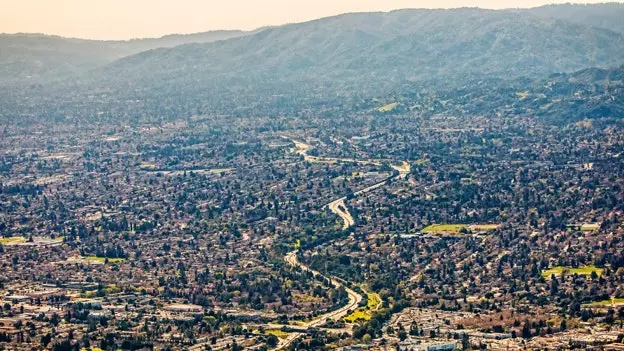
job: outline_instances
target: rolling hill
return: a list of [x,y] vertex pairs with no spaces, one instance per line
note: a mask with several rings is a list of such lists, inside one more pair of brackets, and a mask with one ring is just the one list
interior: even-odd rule
[[591,4],[570,4],[548,5],[525,10],[525,11],[542,18],[560,19],[583,25],[598,27],[615,31],[620,33],[624,33],[624,21],[621,20],[624,18],[624,3],[613,3]]
[[[574,6],[562,5],[560,14],[551,7],[526,10],[487,10],[472,8],[445,10],[399,10],[386,13],[354,13],[265,29],[248,35],[233,34],[234,38],[204,43],[193,43],[144,51],[106,64],[95,63],[79,55],[96,49],[76,49],[79,62],[63,66],[63,58],[48,65],[64,67],[55,77],[68,77],[48,84],[29,84],[10,90],[0,109],[4,117],[45,113],[72,118],[93,118],[94,114],[138,118],[172,119],[201,113],[250,114],[289,114],[359,101],[417,85],[432,90],[445,91],[483,80],[545,77],[557,72],[571,72],[588,67],[607,67],[620,65],[624,56],[624,35],[617,30],[600,27],[600,23],[612,23],[610,13],[622,13],[623,6],[586,5],[592,16],[582,17]],[[80,41],[62,52],[66,53],[81,45],[96,45]],[[125,54],[110,49],[108,57]],[[80,73],[71,75],[61,73],[76,70]]]
[[214,31],[185,35],[171,35],[153,39],[139,39],[124,41],[101,41],[67,38],[37,34],[0,34],[0,82],[6,84],[12,82],[34,80],[38,78],[56,78],[84,72],[112,62],[118,59],[141,52],[157,48],[168,47],[191,43],[207,43],[220,40],[224,40],[249,34],[249,32],[237,31]]
[[462,87],[433,92],[415,85],[401,92],[380,100],[372,100],[361,106],[360,109],[371,111],[383,101],[393,101],[397,106],[391,113],[401,114],[410,111],[425,115],[447,115],[456,116],[460,115],[519,116],[536,116],[552,122],[564,124],[585,119],[605,118],[610,119],[620,119],[624,117],[624,66],[606,68],[587,68],[576,72],[555,74],[548,77],[529,79],[524,78],[512,80],[490,79],[473,82]]
[[124,58],[90,75],[92,83],[118,87],[145,97],[161,94],[172,96],[179,94],[195,97],[210,94],[231,101],[242,94],[259,97],[252,100],[301,100],[303,96],[312,96],[317,100],[341,96],[376,94],[409,82],[425,82],[441,86],[467,81],[475,77],[538,77],[557,72],[573,71],[591,66],[611,66],[619,64],[624,56],[624,35],[609,30],[560,20],[538,18],[528,13],[471,9],[451,10],[405,10],[386,13],[370,13],[350,14],[269,29],[253,35],[207,44],[191,44],[168,49],[159,49]]

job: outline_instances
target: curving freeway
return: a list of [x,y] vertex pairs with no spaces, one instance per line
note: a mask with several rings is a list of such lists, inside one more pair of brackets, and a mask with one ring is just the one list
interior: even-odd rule
[[[337,279],[332,277],[326,277],[319,272],[314,270],[300,262],[297,256],[297,251],[291,251],[284,258],[289,265],[311,272],[316,275],[322,276],[330,280],[335,287],[343,287],[348,295],[348,303],[344,306],[336,310],[327,313],[311,321],[296,327],[302,329],[316,328],[331,320],[337,321],[347,316],[350,310],[355,310],[363,299],[362,295],[347,287],[343,283]],[[291,140],[295,145],[295,150],[307,160],[313,160],[317,162],[325,162],[350,161],[354,162],[381,165],[386,160],[374,160],[362,161],[358,160],[318,157],[308,155],[308,152],[314,148],[311,145],[292,139]],[[356,224],[345,203],[346,197],[342,197],[327,204],[326,207],[341,218],[344,223],[342,229],[345,230]],[[405,179],[411,170],[410,163],[403,161],[400,166],[391,164],[391,167],[399,173],[380,182],[355,192],[354,195],[358,196],[375,190],[383,186],[391,179]],[[277,349],[281,350],[286,348],[298,338],[304,334],[301,332],[290,333],[286,338],[280,340]]]

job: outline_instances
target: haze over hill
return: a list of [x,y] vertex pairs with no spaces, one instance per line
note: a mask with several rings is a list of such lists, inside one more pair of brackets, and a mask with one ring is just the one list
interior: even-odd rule
[[580,24],[599,27],[615,31],[620,33],[624,33],[624,21],[622,21],[622,9],[623,7],[621,3],[604,3],[602,4],[582,5],[574,4],[548,5],[526,10],[528,12],[539,17],[550,18],[565,20]]
[[392,109],[391,114],[405,114],[414,113],[420,115],[474,116],[481,115],[502,117],[507,116],[538,117],[550,122],[565,123],[586,119],[602,118],[604,119],[624,117],[624,66],[606,69],[590,68],[567,74],[555,74],[546,78],[505,80],[497,78],[474,81],[460,87],[435,91],[419,86],[413,86],[379,100],[374,99],[357,106],[362,110],[375,111],[376,107],[388,102],[397,106]]
[[[114,106],[126,115],[142,116],[157,114],[162,118],[211,112],[228,113],[264,113],[274,108],[286,113],[343,100],[384,95],[405,86],[422,84],[431,89],[445,89],[483,78],[544,77],[556,72],[570,72],[593,66],[607,67],[620,65],[624,56],[624,37],[617,19],[624,18],[624,6],[620,4],[598,5],[563,5],[524,10],[487,10],[472,8],[445,10],[399,10],[386,13],[354,13],[261,30],[255,33],[224,32],[204,34],[201,38],[175,37],[156,40],[121,42],[99,42],[46,38],[10,37],[13,47],[23,48],[28,59],[8,60],[2,67],[3,81],[23,84],[44,83],[28,90],[18,89],[10,92],[17,97],[9,102],[5,114],[16,113],[20,99],[40,96],[46,99],[64,101],[65,108],[56,112],[62,115],[76,115],[75,103],[82,106],[80,114],[85,118],[98,111],[111,111],[110,99],[127,100],[130,95],[138,104]],[[56,60],[52,54],[47,62],[37,56],[43,51],[38,49],[39,40],[58,42],[53,51],[62,53]],[[33,67],[56,79],[48,85],[45,80],[22,79],[32,75]],[[144,49],[195,41],[203,42],[145,51],[110,62],[113,58]],[[84,97],[104,94],[105,98],[86,103]]]
[[249,34],[252,32],[236,31],[212,31],[208,32],[185,35],[169,35],[159,38],[130,40],[126,41],[102,41],[68,38],[38,34],[6,34],[0,35],[0,75],[3,83],[44,78],[61,77],[67,75],[86,72],[86,71],[109,63],[117,59],[155,48],[171,47],[191,43],[207,43],[219,40],[224,40]]
[[143,78],[141,70],[157,73],[148,78],[155,81],[172,74],[182,81],[185,74],[205,74],[207,79],[211,74],[239,76],[267,74],[279,79],[290,79],[292,75],[329,76],[343,76],[348,80],[359,80],[363,74],[383,80],[404,79],[416,80],[462,74],[479,74],[532,75],[573,70],[592,65],[611,65],[619,62],[624,45],[622,34],[608,30],[564,21],[537,18],[523,12],[502,12],[473,9],[453,10],[407,10],[384,13],[350,14],[270,29],[253,36],[204,45],[191,45],[165,50],[158,50],[123,59],[107,67],[106,74],[134,74],[131,80]]

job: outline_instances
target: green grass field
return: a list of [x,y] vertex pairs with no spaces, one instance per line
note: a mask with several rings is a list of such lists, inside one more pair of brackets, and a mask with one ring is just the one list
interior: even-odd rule
[[497,229],[501,226],[497,224],[473,224],[475,225],[470,225],[468,228],[472,231],[489,231]]
[[288,335],[288,333],[278,329],[267,329],[269,330],[265,330],[265,334],[269,335],[273,335],[279,338],[286,338]]
[[570,229],[572,229],[579,230],[585,232],[589,232],[599,230],[601,226],[601,223],[584,223],[582,224],[570,224],[566,226]]
[[[53,239],[48,237],[34,237],[32,243],[28,243],[33,245],[44,244],[48,244],[56,242],[62,242],[64,239],[64,237],[60,236]],[[24,237],[8,237],[6,238],[0,237],[0,244],[5,245],[14,245],[28,242],[28,239]]]
[[[106,261],[106,257],[88,256],[84,258],[87,261],[100,262],[104,263]],[[125,259],[121,258],[109,258],[108,261],[108,263],[114,264],[121,263],[125,261]]]
[[378,310],[381,306],[382,301],[381,300],[381,296],[380,298],[379,294],[372,292],[374,293],[368,293],[367,296],[368,297],[367,302],[367,307],[370,311],[374,311]]
[[614,298],[616,299],[611,299],[600,301],[599,301],[584,305],[584,306],[591,307],[599,308],[600,307],[611,307],[614,303],[617,307],[618,306],[624,305],[624,298]]
[[396,108],[399,104],[398,102],[394,102],[380,107],[378,108],[377,109],[378,112],[390,112]]
[[364,289],[367,293],[367,306],[364,308],[360,308],[356,310],[343,319],[348,323],[355,323],[361,320],[367,321],[371,319],[373,312],[378,310],[381,306],[382,301],[380,295],[374,292],[369,292],[365,289]]
[[594,231],[600,229],[600,224],[598,223],[586,223],[581,226],[581,231]]
[[459,234],[463,227],[464,228],[472,232],[479,232],[490,231],[498,228],[501,225],[495,224],[474,224],[470,225],[466,224],[434,224],[426,227],[422,229],[422,233],[429,233],[431,234],[440,233]]
[[26,242],[26,238],[22,237],[10,237],[6,238],[0,238],[0,244],[4,245],[8,245],[13,244],[22,243]]
[[371,312],[366,309],[357,309],[346,317],[345,316],[344,320],[349,323],[354,323],[360,320],[362,320],[367,321],[371,319]]
[[462,228],[466,228],[467,226],[463,224],[434,224],[426,227],[421,231],[424,233],[459,233]]
[[542,271],[542,276],[545,278],[551,278],[552,275],[559,276],[564,272],[568,275],[572,275],[575,274],[589,276],[592,272],[596,272],[597,276],[601,276],[605,269],[593,266],[587,266],[576,268],[557,266],[546,270]]

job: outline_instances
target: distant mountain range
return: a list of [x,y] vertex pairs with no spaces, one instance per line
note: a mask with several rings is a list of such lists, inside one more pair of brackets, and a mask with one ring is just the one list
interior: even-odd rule
[[193,114],[214,112],[240,114],[292,114],[302,110],[373,97],[419,86],[434,90],[447,91],[483,80],[545,77],[557,72],[571,72],[590,67],[612,67],[622,65],[624,54],[624,4],[602,4],[598,5],[557,5],[525,10],[487,10],[472,8],[444,10],[400,10],[387,13],[354,13],[265,29],[254,32],[214,32],[190,36],[175,36],[158,39],[123,42],[99,42],[51,37],[13,36],[0,37],[0,80],[12,88],[0,111],[5,117],[18,111],[17,106],[38,97],[43,105],[61,100],[67,106],[62,109],[54,108],[55,114],[76,115],[74,106],[79,105],[81,118],[88,118],[89,114],[103,111],[136,116],[156,115],[167,119]]
[[[572,71],[590,66],[610,66],[619,64],[624,56],[624,35],[612,30],[555,19],[537,17],[526,11],[495,11],[475,9],[452,10],[404,10],[387,13],[370,13],[350,14],[269,29],[253,35],[207,44],[194,44],[146,52],[116,61],[94,76],[99,80],[100,76],[113,77],[117,86],[134,87],[138,84],[154,89],[169,88],[172,84],[191,93],[196,89],[214,89],[214,83],[230,85],[238,81],[257,91],[263,88],[254,84],[284,83],[286,87],[301,83],[308,89],[319,87],[326,89],[338,85],[333,92],[356,87],[364,91],[378,92],[393,86],[398,82],[438,79],[443,81],[462,80],[471,76],[537,76],[558,72]],[[289,87],[284,93],[292,91]]]
[[118,59],[152,49],[170,47],[191,43],[208,43],[220,40],[224,40],[251,34],[255,32],[233,31],[213,31],[209,32],[184,35],[175,34],[153,39],[137,39],[125,41],[103,41],[67,38],[37,34],[0,34],[0,81],[4,83],[41,78],[54,78],[81,73],[110,63]]

